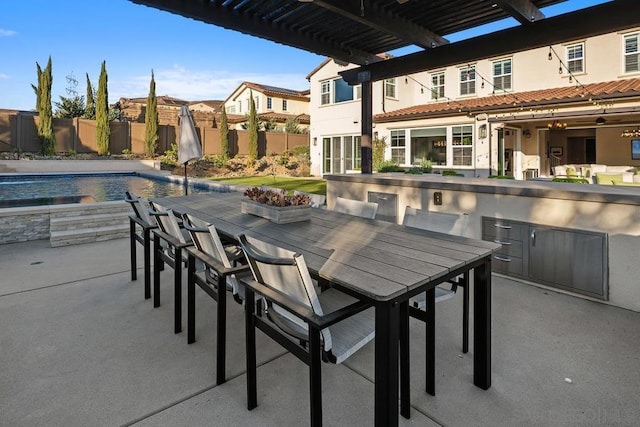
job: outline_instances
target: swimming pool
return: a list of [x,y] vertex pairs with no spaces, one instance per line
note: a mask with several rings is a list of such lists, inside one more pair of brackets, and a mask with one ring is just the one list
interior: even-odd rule
[[[174,178],[155,176],[133,172],[125,173],[93,173],[71,174],[32,174],[4,175],[0,176],[0,208],[49,205],[72,203],[87,203],[123,200],[127,191],[144,198],[184,195],[184,187],[181,181]],[[189,179],[189,193],[215,192],[225,191],[224,187],[216,187],[214,183],[210,185],[199,180]]]

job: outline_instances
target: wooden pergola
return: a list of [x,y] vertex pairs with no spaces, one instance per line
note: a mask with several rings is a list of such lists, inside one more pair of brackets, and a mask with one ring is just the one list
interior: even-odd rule
[[[615,0],[555,17],[546,19],[540,9],[566,0],[396,0],[129,0],[135,3],[145,5],[201,21],[330,57],[338,62],[356,64],[361,66],[341,73],[346,83],[362,85],[361,119],[362,149],[362,173],[372,173],[372,82],[384,79],[515,52],[602,34],[640,25],[640,9],[636,0]],[[452,43],[446,39],[446,35],[473,28],[510,17],[514,18],[521,24],[512,28]],[[411,45],[421,48],[418,52],[385,60],[383,53]]]

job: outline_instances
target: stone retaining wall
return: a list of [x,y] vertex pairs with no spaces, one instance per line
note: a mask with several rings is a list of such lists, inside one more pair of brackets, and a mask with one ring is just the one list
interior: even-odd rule
[[35,240],[48,239],[50,235],[50,206],[37,207],[25,207],[0,209],[0,244],[30,241]]

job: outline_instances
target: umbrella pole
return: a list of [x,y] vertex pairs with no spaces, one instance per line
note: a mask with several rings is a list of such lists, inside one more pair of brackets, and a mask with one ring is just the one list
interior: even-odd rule
[[184,163],[184,183],[185,195],[188,195],[188,184],[187,171],[187,167],[188,161]]

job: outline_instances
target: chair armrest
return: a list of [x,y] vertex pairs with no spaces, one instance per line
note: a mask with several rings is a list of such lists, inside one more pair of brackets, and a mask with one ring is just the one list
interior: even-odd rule
[[141,219],[134,215],[130,215],[129,217],[131,221],[133,221],[144,229],[155,229],[159,227],[157,225],[149,224],[145,222]]
[[243,284],[257,293],[298,317],[307,323],[316,328],[321,330],[369,308],[371,305],[363,301],[357,301],[338,310],[321,316],[316,315],[310,308],[293,300],[287,295],[266,285],[260,283],[250,278],[240,280]]
[[154,230],[155,235],[161,239],[164,240],[169,243],[173,247],[181,249],[193,246],[193,243],[191,242],[182,243],[177,239],[170,235],[160,230]]
[[241,265],[227,268],[221,263],[216,259],[194,247],[190,247],[186,250],[196,258],[203,262],[206,266],[215,270],[220,275],[225,277],[229,275],[243,272],[250,271],[250,265]]

